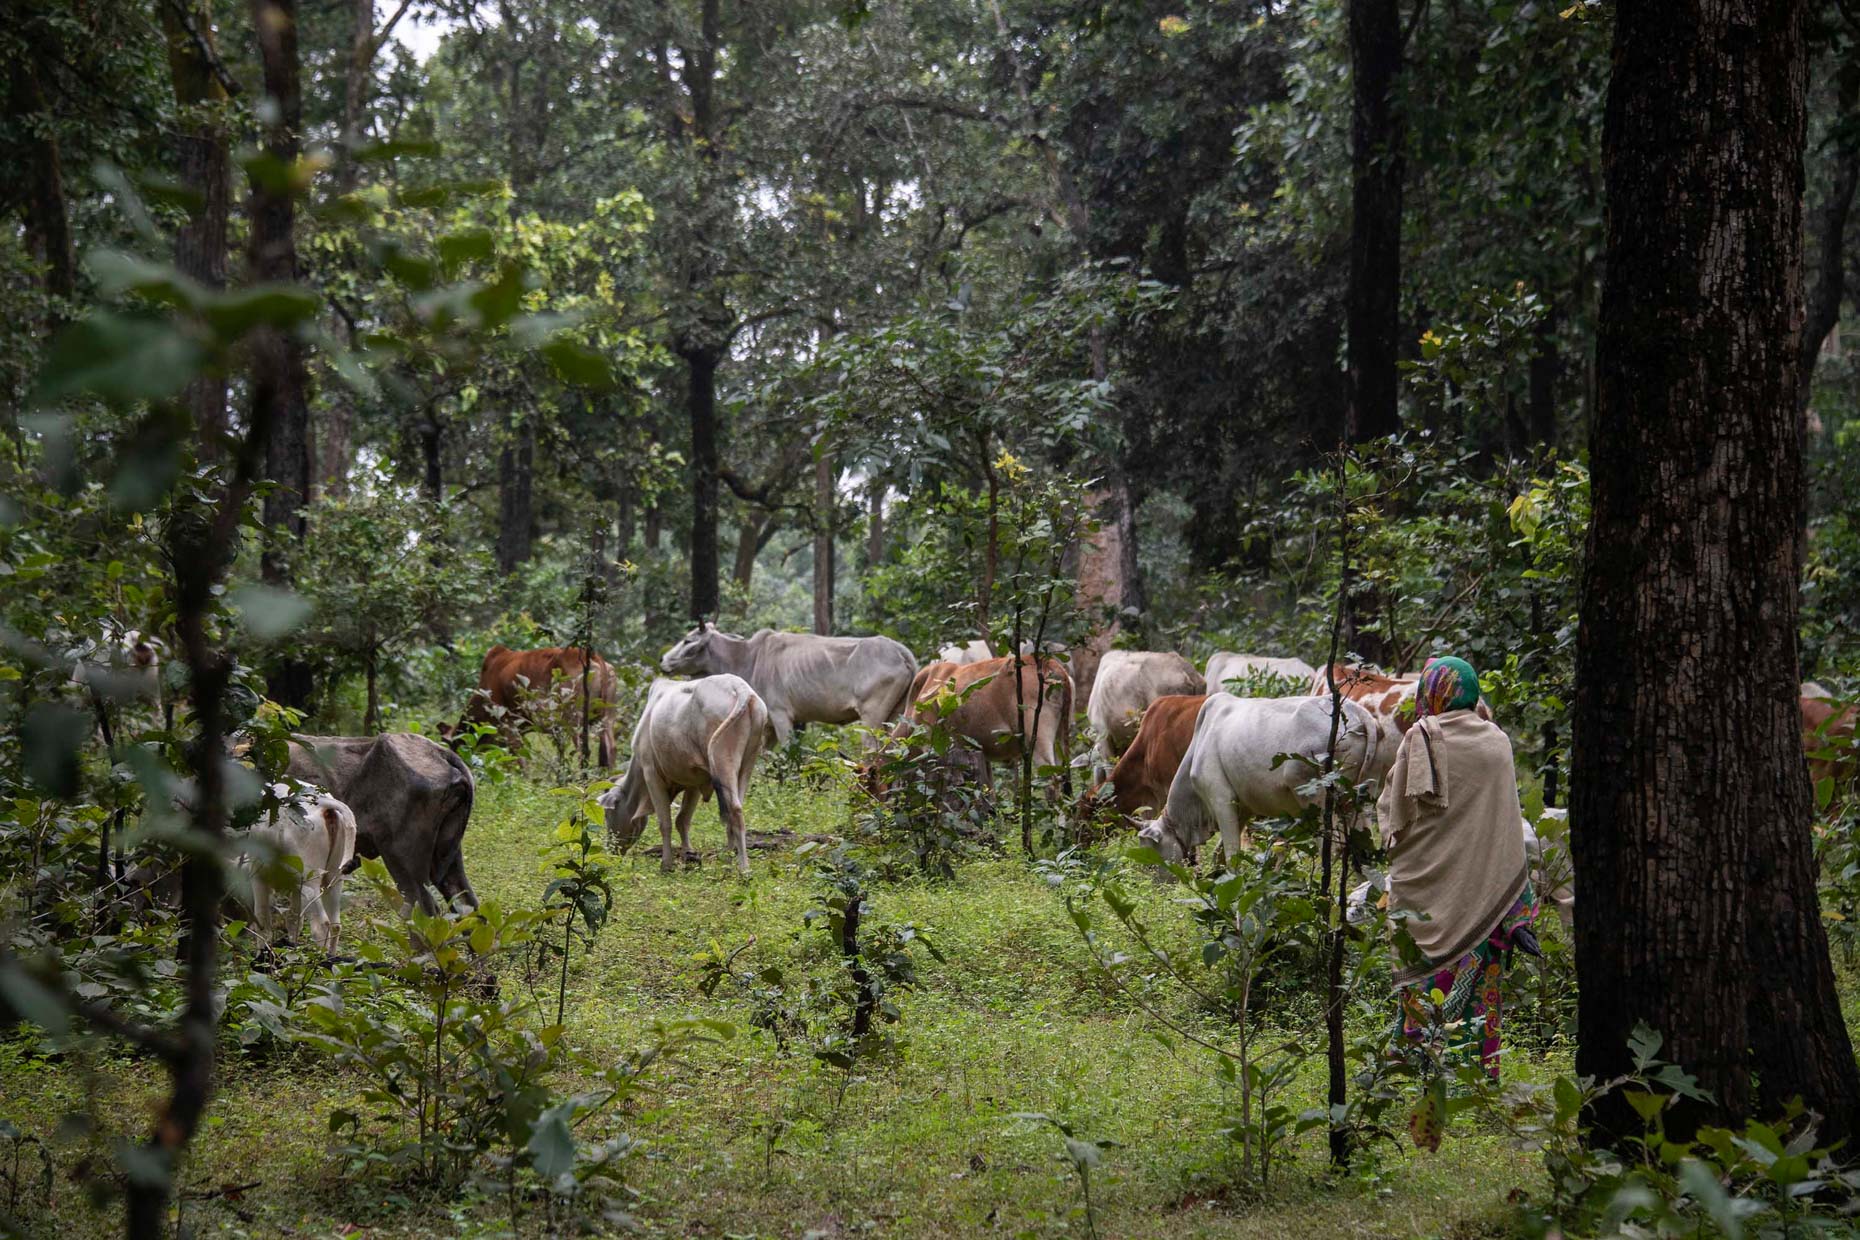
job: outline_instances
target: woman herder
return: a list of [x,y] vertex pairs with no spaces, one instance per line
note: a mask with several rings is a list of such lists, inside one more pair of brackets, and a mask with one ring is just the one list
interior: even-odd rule
[[[1500,978],[1504,959],[1515,945],[1536,951],[1528,928],[1539,908],[1530,884],[1512,750],[1504,730],[1474,713],[1481,691],[1475,670],[1462,659],[1447,657],[1429,660],[1416,693],[1416,721],[1403,738],[1377,804],[1381,838],[1389,857],[1389,908],[1410,915],[1402,920],[1420,956],[1399,950],[1393,976],[1405,1035],[1435,1057],[1476,1048],[1480,1064],[1494,1081],[1499,1075],[1501,1001]],[[1442,1004],[1430,998],[1435,990],[1446,997]]]

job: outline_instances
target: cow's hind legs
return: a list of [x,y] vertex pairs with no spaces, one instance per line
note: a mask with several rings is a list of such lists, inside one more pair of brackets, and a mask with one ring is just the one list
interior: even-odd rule
[[701,859],[690,848],[690,826],[701,799],[699,793],[691,788],[683,792],[676,824],[679,836],[682,857],[689,864],[701,864]]

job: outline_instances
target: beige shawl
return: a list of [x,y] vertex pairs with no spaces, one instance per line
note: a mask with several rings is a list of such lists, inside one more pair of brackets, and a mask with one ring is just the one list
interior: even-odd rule
[[1393,981],[1399,988],[1453,963],[1489,935],[1525,888],[1527,867],[1511,742],[1503,730],[1467,709],[1421,719],[1405,734],[1377,804],[1381,838],[1390,856],[1389,907],[1428,917],[1405,923],[1428,964],[1396,969]]

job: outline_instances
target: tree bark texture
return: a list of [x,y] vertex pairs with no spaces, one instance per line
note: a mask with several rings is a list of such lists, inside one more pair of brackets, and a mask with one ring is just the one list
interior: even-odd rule
[[[262,502],[267,544],[261,557],[261,575],[267,583],[287,587],[291,580],[290,552],[304,541],[307,529],[304,509],[312,497],[314,462],[307,389],[308,381],[304,347],[296,335],[266,328],[254,334],[251,344],[253,422],[267,421],[266,475],[275,485]],[[280,165],[290,168],[300,155],[302,109],[296,0],[251,0],[251,20],[257,37],[265,94],[275,103],[276,117],[265,129],[263,151]],[[255,283],[295,283],[299,276],[295,231],[295,202],[289,191],[267,186],[263,178],[253,178],[249,202],[250,232],[249,265]],[[308,705],[312,685],[308,665],[288,658],[276,666],[267,683],[271,697],[283,704],[301,708]]]
[[824,441],[816,446],[815,475],[815,524],[812,549],[813,567],[813,632],[822,635],[832,635],[834,626],[833,599],[835,580],[835,523],[837,466],[829,447]]
[[1350,392],[1346,431],[1351,443],[1393,434],[1399,430],[1397,358],[1405,133],[1395,95],[1403,55],[1398,0],[1347,0],[1352,73],[1352,223],[1347,300],[1348,366]]
[[534,519],[534,470],[535,424],[526,414],[510,431],[510,436],[501,451],[499,463],[499,501],[500,519],[496,547],[499,572],[507,576],[514,572],[531,557],[533,545]]
[[[186,7],[165,3],[157,6],[162,23],[176,105],[194,118],[177,137],[180,181],[200,199],[175,236],[175,264],[180,271],[211,290],[223,290],[227,283],[231,186],[225,120],[220,113],[228,97],[207,58],[214,46],[212,21],[205,0],[190,0]],[[181,397],[194,422],[203,454],[216,457],[227,428],[228,383],[224,374],[208,372],[191,381]]]
[[[1571,769],[1573,849],[1578,883],[1579,1072],[1608,1078],[1630,1066],[1626,1040],[1638,1021],[1664,1035],[1663,1057],[1683,1065],[1718,1102],[1675,1112],[1667,1130],[1684,1140],[1696,1123],[1776,1116],[1794,1095],[1822,1114],[1825,1141],[1853,1133],[1860,1082],[1837,1000],[1817,901],[1807,781],[1797,705],[1798,517],[1805,497],[1797,397],[1806,58],[1802,0],[1695,0],[1680,12],[1643,2],[1617,4],[1613,75],[1605,111],[1606,265],[1597,347],[1597,414],[1590,432],[1594,510],[1582,587]],[[1604,1139],[1642,1132],[1641,1123],[1618,1094],[1602,1100],[1591,1116]]]

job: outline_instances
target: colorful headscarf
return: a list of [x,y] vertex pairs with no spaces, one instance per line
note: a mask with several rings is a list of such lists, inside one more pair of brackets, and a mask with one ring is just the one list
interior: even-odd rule
[[1472,666],[1463,659],[1448,656],[1430,659],[1425,667],[1416,696],[1416,716],[1424,717],[1473,707],[1480,699],[1480,687],[1477,675]]

